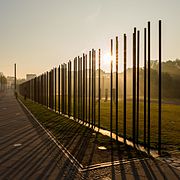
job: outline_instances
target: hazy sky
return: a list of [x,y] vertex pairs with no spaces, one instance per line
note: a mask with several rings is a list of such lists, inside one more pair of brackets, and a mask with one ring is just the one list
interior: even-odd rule
[[[160,18],[163,22],[163,60],[180,58],[180,0],[28,0],[0,0],[0,72],[4,72],[5,75],[13,75],[13,65],[16,61],[18,69],[18,77],[24,77],[28,73],[34,73],[39,74],[51,68],[69,60],[93,48],[102,48],[104,54],[109,51],[110,38],[114,38],[117,34],[120,38],[120,47],[123,33],[127,33],[129,44],[131,43],[133,28],[135,26],[142,31],[145,26],[147,26],[147,21],[151,21],[152,31],[154,35],[152,38],[152,59],[156,59],[158,54],[156,48],[157,42],[158,22]],[[132,55],[128,54],[128,60],[130,65],[131,56]],[[128,45],[130,54],[132,46]]]

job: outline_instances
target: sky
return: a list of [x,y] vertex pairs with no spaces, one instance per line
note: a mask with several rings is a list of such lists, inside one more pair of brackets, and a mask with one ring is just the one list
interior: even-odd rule
[[[158,20],[162,20],[162,24],[163,32],[162,36],[163,48],[163,60],[174,60],[180,57],[180,0],[50,0],[31,0],[27,1],[21,0],[0,0],[0,72],[3,72],[6,76],[13,75],[13,64],[17,63],[17,78],[24,78],[27,73],[34,73],[38,75],[60,64],[74,59],[74,57],[83,55],[81,53],[86,53],[93,48],[95,49],[102,48],[102,57],[106,56],[109,52],[110,48],[110,39],[119,36],[119,61],[122,61],[123,33],[127,33],[128,62],[129,67],[132,63],[132,46],[131,48],[133,28],[136,27],[140,30],[140,36],[143,36],[143,30],[147,25],[147,21],[151,22],[151,29],[152,34],[151,39],[151,59],[158,59]],[[102,67],[109,69],[109,64],[102,61]],[[143,54],[141,50],[140,55],[140,63],[143,64]],[[141,46],[143,46],[143,39],[140,40]]]

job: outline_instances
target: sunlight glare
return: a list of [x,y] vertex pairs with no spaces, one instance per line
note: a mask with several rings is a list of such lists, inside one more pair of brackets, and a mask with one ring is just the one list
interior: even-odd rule
[[104,64],[108,64],[109,65],[111,60],[111,56],[110,53],[105,53],[103,56],[103,62]]

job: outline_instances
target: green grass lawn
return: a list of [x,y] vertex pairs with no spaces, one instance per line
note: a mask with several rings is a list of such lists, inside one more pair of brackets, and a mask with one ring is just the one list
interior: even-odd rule
[[[180,105],[177,104],[177,101],[172,100],[168,99],[168,101],[164,103],[162,103],[162,148],[168,150],[180,149]],[[151,147],[156,148],[157,148],[158,136],[158,102],[155,98],[151,103],[151,116],[150,135]],[[104,102],[104,100],[101,100],[100,109],[100,124],[101,128],[107,129],[110,130],[110,101]],[[143,136],[144,138],[144,107],[143,98],[139,103],[139,142],[141,145],[144,141]],[[127,136],[130,140],[132,137],[132,103],[131,99],[127,99],[127,120],[126,118],[127,125]],[[118,107],[119,105],[118,112],[118,129],[119,135],[123,136],[123,100],[119,100]],[[115,118],[116,114],[115,109],[115,103],[113,103],[113,131],[114,133],[116,128],[115,123]],[[77,102],[76,108],[76,112],[78,115],[78,105],[80,110],[79,116],[82,120],[82,114],[81,110],[82,110],[81,102]],[[98,101],[96,104],[96,125],[98,121]],[[89,101],[87,98],[87,117],[89,117]],[[72,109],[71,113],[73,116],[73,98],[72,101]],[[66,106],[66,110],[68,108],[67,104]],[[92,104],[90,107],[90,111],[91,111],[91,109]],[[147,110],[146,112],[146,118],[147,116]],[[174,104],[171,102],[175,102]],[[89,121],[88,118],[87,121]],[[92,121],[92,119],[89,120]],[[90,115],[92,114],[91,112]]]
[[[180,149],[180,105],[164,103],[163,105],[162,103],[162,148],[165,150],[171,150]],[[151,122],[150,129],[151,137],[150,135],[151,147],[153,148],[157,148],[158,136],[158,106],[156,101],[152,101],[154,102],[151,102]],[[110,101],[104,102],[104,100],[101,100],[101,105],[100,103],[101,108],[100,113],[101,114],[100,119],[100,124],[101,128],[108,129],[109,131],[110,127]],[[142,100],[139,104],[139,143],[142,144],[144,140],[143,138],[144,136],[144,105]],[[127,135],[128,139],[132,139],[132,101],[128,99],[127,104],[127,120],[126,118],[127,126]],[[119,99],[118,118],[118,129],[119,135],[123,136],[123,101]],[[78,114],[78,105],[79,107],[79,118],[83,119],[82,118],[82,107],[80,102],[77,102],[76,109],[76,114]],[[113,103],[113,131],[114,133],[116,128],[115,125],[115,103]],[[98,121],[98,101],[96,104],[96,125]],[[87,103],[87,117],[89,117],[89,100]],[[73,115],[73,100],[72,98],[71,109],[71,115]],[[66,103],[66,112],[68,112],[68,106]],[[92,104],[90,107],[91,112],[91,108]],[[38,117],[41,114],[39,113]],[[87,121],[89,121],[88,118]],[[92,119],[89,120],[92,121]],[[86,118],[86,113],[85,116]]]
[[[146,153],[139,151],[133,147],[124,145],[124,143],[117,143],[116,141],[112,141],[109,137],[96,132],[92,129],[82,125],[73,120],[58,114],[37,103],[35,103],[29,99],[25,100],[21,97],[20,98],[25,105],[33,114],[43,126],[51,132],[57,139],[78,161],[84,165],[89,165],[107,162],[114,160],[126,159],[137,158],[144,158],[149,156]],[[106,150],[100,150],[98,146],[103,146],[107,148]]]
[[[180,107],[179,105],[167,104],[162,104],[162,147],[169,150],[174,149],[180,148]],[[150,139],[151,143],[151,147],[157,148],[158,134],[158,108],[157,103],[151,103],[151,122],[150,129],[151,137]],[[110,115],[110,102],[101,102],[101,118],[100,123],[101,121],[101,127],[108,129],[110,129],[110,123],[109,119]],[[144,104],[140,101],[139,108],[139,142],[141,143],[143,142],[144,132]],[[132,102],[128,100],[127,105],[127,120],[126,118],[127,126],[127,135],[130,139],[132,136]],[[123,135],[123,103],[121,100],[119,103],[118,117],[118,121],[119,127],[118,125],[119,135]],[[113,130],[115,133],[115,106],[113,109]]]

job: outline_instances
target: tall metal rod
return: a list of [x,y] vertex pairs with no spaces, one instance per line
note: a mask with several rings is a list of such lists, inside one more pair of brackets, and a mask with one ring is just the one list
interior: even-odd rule
[[150,22],[148,22],[148,152],[150,155]]
[[64,71],[64,97],[65,95],[64,100],[65,114],[67,114],[67,64],[64,63],[64,68],[65,66]]
[[82,112],[83,114],[82,110],[83,108],[82,107],[82,102],[83,104],[82,100],[83,102],[82,93],[82,57],[80,57],[80,118],[82,121]]
[[50,107],[52,110],[52,91],[53,93],[52,86],[52,71],[51,69],[50,75],[51,79],[50,77],[50,94],[51,92],[50,97]]
[[31,99],[31,80],[29,80],[28,83],[28,98]]
[[38,102],[39,104],[40,96],[40,89],[39,85],[40,87],[39,79],[39,75],[37,80],[39,81],[37,81],[38,85],[37,88],[38,86],[37,92],[38,90]]
[[72,98],[72,87],[71,89],[72,85],[72,81],[71,77],[72,79],[71,72],[72,72],[71,69],[71,61],[69,61],[69,102],[70,100],[69,105],[69,116],[71,116],[71,112],[72,100],[71,102]]
[[35,89],[35,82],[36,76],[33,80],[33,100],[35,103],[35,96],[36,98]]
[[48,97],[49,99],[48,92],[48,70],[46,73],[46,103],[47,109],[49,107],[48,102]]
[[[42,106],[42,98],[43,92],[42,83],[43,85],[42,78],[42,73],[40,76],[40,103]],[[28,92],[27,90],[27,94],[28,96]],[[27,89],[29,89],[28,87]]]
[[52,69],[50,72],[50,107],[52,110]]
[[[44,101],[45,88],[45,84],[44,81],[45,83],[44,79],[45,81],[44,74],[43,72],[42,77],[42,104],[44,105],[45,104]],[[31,82],[31,81],[30,80],[30,82]]]
[[51,70],[49,73],[49,108],[51,108]]
[[64,111],[64,114],[66,114],[66,86],[65,88],[66,82],[65,83],[66,79],[65,81],[66,77],[65,74],[66,70],[65,63],[63,65],[63,92],[64,90],[63,95],[63,103],[64,109],[63,107]]
[[81,77],[80,75],[81,79],[81,118],[83,121],[84,123],[83,114],[83,109],[84,111],[83,102],[83,96],[84,98],[83,91],[83,57],[81,57]]
[[140,44],[140,32],[138,29],[137,34],[137,112],[136,116],[137,114],[136,119],[136,144],[138,144],[139,130],[139,60],[140,46],[139,48]]
[[45,105],[44,99],[45,91],[45,83],[44,72],[42,75],[42,104]]
[[[40,76],[38,76],[38,103],[40,103]],[[26,91],[27,91],[27,90],[26,89]]]
[[86,101],[85,99],[86,102],[86,106],[85,104],[86,108],[86,114],[85,112],[86,116],[86,119],[85,117],[87,123],[87,55],[86,53],[85,60],[85,85],[86,93],[85,91],[86,97]]
[[[42,101],[42,88],[41,83],[42,85],[41,79],[42,75],[40,75],[39,78],[39,102],[41,105]],[[26,88],[26,96],[27,94],[27,86]]]
[[[47,71],[47,108],[51,107],[49,106],[50,102],[49,97],[49,91],[50,93],[49,89],[49,85],[50,73],[51,72]],[[35,86],[35,81],[34,84]]]
[[44,102],[45,104],[43,105],[47,106],[47,101],[46,103],[47,95],[47,80],[46,71],[44,74],[44,86],[45,90],[44,95]]
[[43,73],[41,76],[41,103],[43,106]]
[[133,117],[132,121],[133,120],[132,124],[133,128],[133,143],[135,146],[136,132],[136,28],[134,28],[133,39],[133,108],[132,106],[133,110],[132,108],[133,113]]
[[63,114],[65,114],[65,64],[63,64],[62,69],[62,90],[63,94],[62,97],[63,101],[62,102]]
[[73,114],[75,120],[75,111],[76,113],[75,106],[75,57],[74,59],[74,63],[73,64],[74,68],[73,81]]
[[43,91],[44,89],[43,96],[43,105],[46,105],[46,73],[43,73]]
[[16,62],[14,65],[14,90],[16,93],[17,88],[16,90]]
[[127,56],[126,51],[127,53],[126,48],[126,34],[124,34],[124,129],[123,127],[124,131],[124,142],[126,145],[126,60]]
[[83,115],[82,119],[84,123],[85,119],[85,56],[83,53],[83,70],[82,68],[83,75],[82,79],[83,78],[82,84],[82,88],[83,92],[82,94],[83,98],[82,96],[83,100],[83,108],[82,106],[83,110],[82,108],[83,112],[82,115]]
[[112,138],[112,111],[113,107],[111,106],[113,106],[112,99],[112,95],[113,81],[113,39],[111,39],[111,67],[110,65],[111,70],[110,68],[111,73],[111,77],[109,78],[111,78],[110,83],[110,128],[111,140]]
[[63,97],[63,101],[62,106],[63,110],[63,114],[65,114],[65,65],[63,62],[63,66],[62,75],[63,73],[62,80],[62,85]]
[[70,102],[71,104],[70,97],[70,92],[71,94],[70,90],[71,92],[70,85],[70,60],[68,63],[68,115],[70,118]]
[[[46,106],[46,73],[43,73],[43,105]],[[32,85],[33,86],[32,82],[32,78],[31,80],[31,87]],[[33,95],[32,93],[31,96],[31,100],[33,96]],[[31,88],[31,94],[32,92],[32,87]]]
[[44,91],[43,84],[43,73],[41,76],[41,103],[43,106],[43,89]]
[[116,37],[116,141],[118,141],[118,37]]
[[70,97],[70,92],[71,94],[70,90],[71,91],[70,87],[71,89],[70,84],[70,60],[68,63],[68,115],[70,118],[70,104],[71,102]]
[[53,102],[54,104],[53,99],[54,92],[53,83],[53,70],[52,68],[51,75],[51,108],[53,111]]
[[36,102],[38,102],[38,77],[36,77],[36,85],[35,89],[36,93]]
[[28,98],[31,99],[31,80],[29,80],[28,83]]
[[91,113],[91,51],[89,51],[89,123],[90,125]]
[[47,90],[46,86],[47,88],[46,81],[46,71],[44,74],[44,90],[45,88],[44,95],[44,103],[45,107],[47,105],[46,102],[46,98]]
[[75,58],[74,61],[74,119],[76,119],[76,100],[77,86],[76,88],[77,82],[77,58]]
[[33,100],[33,79],[31,79],[30,82],[30,99]]
[[92,126],[94,126],[94,49],[92,49]]
[[96,50],[94,50],[94,127],[96,124]]
[[80,107],[80,58],[78,55],[78,76],[77,74],[78,78],[78,82],[77,87],[78,91],[77,89],[78,93],[77,103],[78,109],[78,119],[79,121]]
[[99,61],[99,68],[98,66],[99,72],[99,84],[98,88],[99,92],[98,93],[99,97],[99,101],[97,102],[99,102],[98,107],[98,126],[100,129],[100,105],[101,101],[100,103],[101,99],[101,89],[100,85],[101,81],[100,83],[101,77],[101,72],[100,74],[101,70],[101,51],[99,48],[99,59],[98,57]]
[[162,74],[161,67],[161,61],[162,59],[161,50],[162,52],[161,47],[161,20],[159,20],[159,109],[158,114],[159,112],[158,118],[159,122],[158,120],[158,152],[160,156],[161,154],[161,113],[162,109],[161,104],[161,95],[162,97],[161,92],[161,72]]
[[51,108],[51,71],[49,71],[49,83],[48,81],[49,87],[49,91],[48,89],[49,95],[49,108]]
[[57,100],[56,96],[57,92],[57,68],[55,68],[54,71],[54,77],[55,75],[54,82],[55,80],[54,84],[55,92],[54,90],[55,94],[55,104],[54,102],[55,106],[55,113],[57,109]]
[[144,28],[144,146],[146,149],[146,68],[147,70],[146,63],[146,28]]
[[34,102],[34,79],[32,79],[32,99]]
[[60,66],[59,64],[58,71],[58,111],[60,115]]
[[33,101],[36,102],[36,98],[35,100],[36,96],[35,87],[36,86],[35,82],[36,84],[35,80],[36,82],[36,76],[33,80],[33,99],[34,97]]
[[33,79],[31,79],[31,100],[35,99],[33,97]]
[[53,105],[54,103],[53,96],[54,98],[54,94],[53,81],[53,70],[52,68],[51,75],[51,107],[52,111],[54,107]]
[[[38,75],[38,104],[40,101],[40,77]],[[26,87],[25,86],[25,88],[26,88]]]
[[78,103],[77,102],[78,105],[78,121],[80,117],[80,58],[78,55],[78,99],[77,97]]
[[29,97],[27,98],[31,99],[31,80],[29,80],[28,87],[28,92],[29,90],[28,95]]
[[52,111],[54,108],[54,69],[52,69],[52,79],[51,83],[52,93],[52,99],[51,97],[52,101]]
[[74,113],[75,115],[75,120],[77,117],[77,65],[78,61],[76,60],[78,60],[76,56],[75,61],[75,109],[74,107],[75,111]]
[[61,109],[63,115],[64,113],[64,66],[62,63],[61,68],[61,108],[62,110]]
[[37,82],[37,88],[38,86],[37,90],[38,94],[37,92],[38,96],[37,102],[39,103],[39,98],[40,100],[39,96],[40,92],[39,94],[40,89],[39,84],[39,77],[38,75]]
[[34,96],[33,92],[34,94],[33,88],[34,90],[34,79],[32,79],[31,82],[31,87],[32,85],[31,89],[32,97],[32,101],[34,101]]
[[51,69],[49,72],[49,108],[51,108]]

